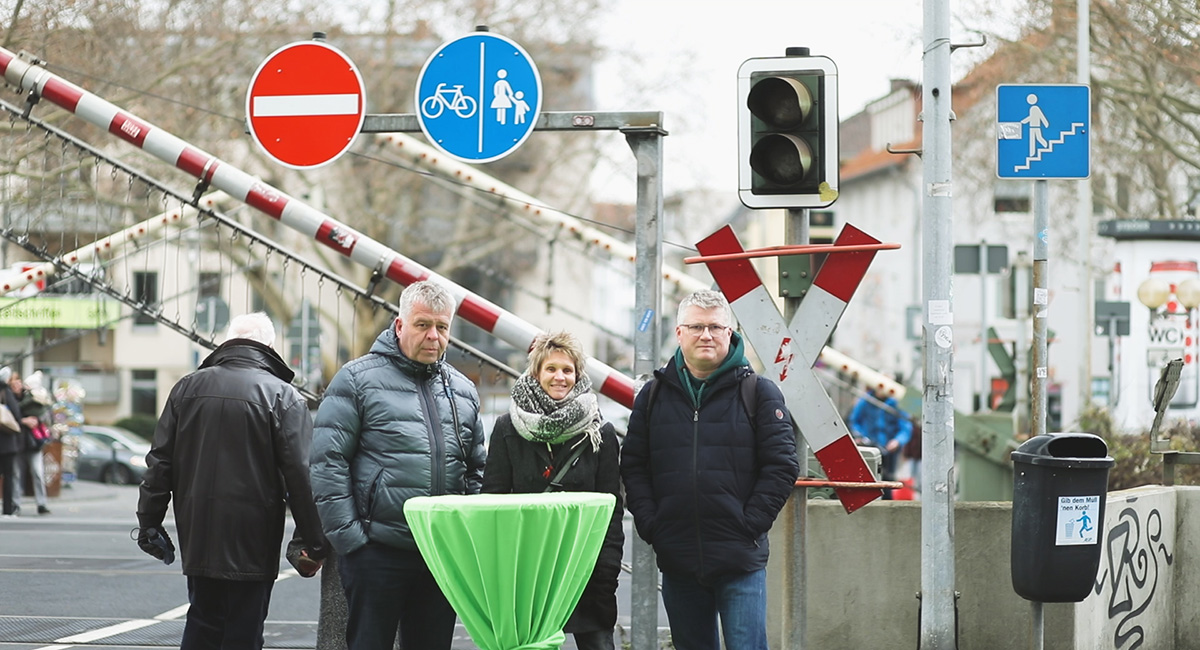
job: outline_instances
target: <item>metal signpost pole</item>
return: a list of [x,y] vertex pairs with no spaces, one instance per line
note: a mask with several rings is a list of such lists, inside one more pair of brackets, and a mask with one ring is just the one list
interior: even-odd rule
[[[790,503],[792,526],[788,553],[791,559],[791,569],[785,579],[785,592],[788,599],[790,620],[787,629],[787,649],[792,650],[804,650],[807,625],[807,557],[806,553],[807,487],[795,487]],[[785,225],[785,243],[802,245],[810,243],[809,209],[788,209]],[[803,296],[787,295],[784,300],[784,316],[786,322],[791,323]],[[802,477],[808,476],[809,447],[802,438],[796,441]],[[810,265],[809,278],[813,274]]]
[[954,495],[953,464],[953,320],[951,252],[953,248],[950,114],[951,101],[949,0],[924,0],[923,169],[923,189],[922,234],[924,302],[924,344],[922,422],[924,457],[922,464],[921,583],[920,647],[924,650],[952,650],[956,646],[955,631],[953,515]]
[[[667,134],[659,126],[622,128],[637,161],[637,218],[635,230],[636,247],[635,304],[639,319],[634,337],[635,348],[634,371],[635,382],[643,383],[658,365],[660,357],[660,312],[662,296],[661,268],[662,214],[663,199],[661,178],[662,156],[662,137]],[[658,647],[658,572],[653,548],[635,534],[632,545],[631,641],[633,650],[653,650]]]
[[[1047,345],[1048,293],[1048,229],[1047,202],[1048,180],[1035,180],[1033,189],[1034,227],[1034,254],[1032,274],[1033,294],[1032,306],[1033,334],[1031,385],[1032,389],[1031,430],[1034,436],[1047,434],[1046,416],[1048,369]],[[1032,650],[1042,650],[1044,638],[1044,604],[1037,601],[1031,601],[1032,613]]]
[[1034,254],[1032,274],[1033,286],[1032,314],[1033,324],[1033,339],[1031,385],[1032,389],[1031,429],[1033,436],[1047,434],[1047,393],[1048,371],[1047,334],[1048,306],[1048,224],[1047,207],[1048,180],[1035,180],[1033,189],[1034,209]]
[[981,350],[979,374],[979,403],[977,411],[990,411],[989,399],[990,387],[987,379],[988,373],[989,342],[987,313],[988,309],[987,293],[988,285],[989,264],[988,247],[986,240],[980,242],[979,252],[980,266],[981,342]]

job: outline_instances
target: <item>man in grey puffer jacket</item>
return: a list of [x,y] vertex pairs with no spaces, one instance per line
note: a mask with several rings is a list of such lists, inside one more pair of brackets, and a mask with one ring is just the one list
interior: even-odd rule
[[330,382],[317,414],[310,466],[312,485],[324,532],[338,555],[338,566],[348,605],[346,636],[348,650],[391,650],[398,628],[403,648],[447,650],[451,647],[456,614],[440,590],[418,550],[402,509],[409,497],[480,492],[485,456],[479,397],[473,383],[443,360],[456,303],[447,289],[426,280],[408,286],[400,296],[399,313],[392,326],[382,332],[367,355],[346,364]]

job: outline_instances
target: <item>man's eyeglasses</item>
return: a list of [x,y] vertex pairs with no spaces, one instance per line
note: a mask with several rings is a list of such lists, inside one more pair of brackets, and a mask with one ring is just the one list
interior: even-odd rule
[[729,326],[714,324],[680,324],[682,328],[693,336],[700,337],[706,331],[714,338],[723,335],[726,331],[731,330]]

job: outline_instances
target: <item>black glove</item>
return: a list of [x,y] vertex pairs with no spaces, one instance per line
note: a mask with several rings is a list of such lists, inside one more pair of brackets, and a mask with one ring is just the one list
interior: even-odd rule
[[166,530],[159,526],[149,526],[139,528],[137,542],[142,551],[162,561],[168,565],[172,564],[175,558],[175,548]]
[[323,564],[325,553],[321,550],[316,550],[306,547],[298,534],[288,543],[285,553],[285,557],[288,561],[297,571],[301,577],[313,577]]

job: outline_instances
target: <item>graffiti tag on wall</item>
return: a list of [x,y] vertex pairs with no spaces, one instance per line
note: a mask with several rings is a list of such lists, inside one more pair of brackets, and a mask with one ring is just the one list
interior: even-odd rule
[[1116,621],[1112,646],[1118,650],[1135,650],[1144,644],[1146,632],[1138,620],[1153,601],[1159,584],[1159,578],[1173,562],[1173,556],[1163,541],[1163,528],[1162,515],[1157,508],[1151,510],[1143,523],[1137,510],[1127,507],[1120,512],[1117,522],[1110,527],[1106,537],[1107,551],[1107,564],[1095,584],[1094,591],[1098,596],[1106,589],[1110,590],[1107,611],[1110,623]]

